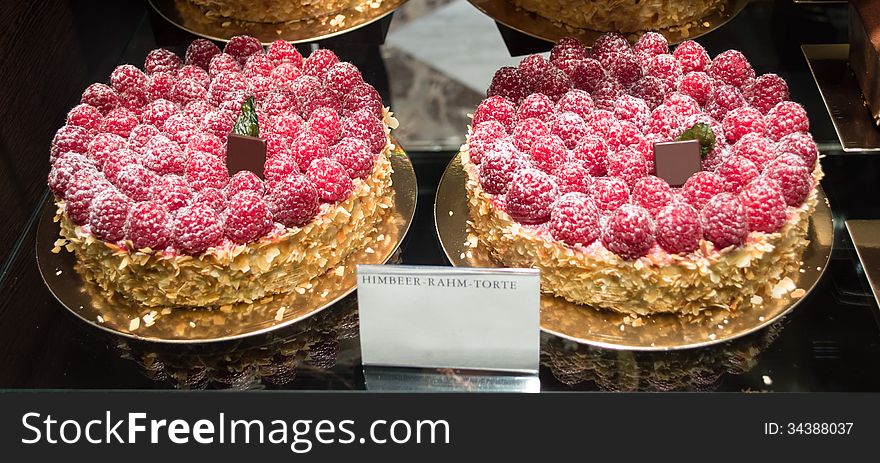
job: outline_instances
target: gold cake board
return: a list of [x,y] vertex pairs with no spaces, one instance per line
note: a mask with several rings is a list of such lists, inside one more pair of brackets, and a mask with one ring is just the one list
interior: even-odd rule
[[[674,314],[660,314],[638,317],[580,305],[549,294],[541,294],[541,331],[580,343],[604,348],[652,351],[686,349],[712,345],[738,338],[766,327],[781,319],[809,294],[819,280],[829,262],[833,237],[833,227],[831,210],[821,187],[818,192],[818,203],[808,228],[809,243],[802,257],[803,263],[800,273],[790,276],[797,288],[803,289],[805,294],[798,299],[789,295],[770,300],[759,306],[745,306],[734,312],[708,308],[698,316],[682,316]],[[458,154],[448,165],[439,183],[434,210],[437,231],[446,256],[454,266],[495,268],[502,266],[489,257],[488,250],[479,245],[475,248],[467,247],[469,213],[465,185],[468,178]]]
[[373,240],[347,258],[343,264],[312,281],[310,288],[292,288],[290,293],[271,296],[249,303],[244,302],[216,308],[159,308],[142,306],[118,295],[108,298],[92,283],[84,281],[75,270],[76,259],[73,254],[62,249],[59,253],[51,252],[59,235],[58,224],[53,221],[57,210],[51,196],[42,207],[36,238],[37,263],[43,280],[58,301],[74,315],[93,326],[117,335],[144,341],[171,343],[199,343],[224,341],[262,334],[291,325],[314,315],[329,307],[356,289],[356,264],[384,264],[390,260],[401,243],[413,220],[416,202],[417,187],[415,173],[408,155],[397,145],[391,155],[394,204],[372,235]]

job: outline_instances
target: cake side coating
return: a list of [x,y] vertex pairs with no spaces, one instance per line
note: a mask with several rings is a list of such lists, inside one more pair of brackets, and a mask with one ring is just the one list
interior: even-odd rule
[[518,7],[559,23],[576,28],[603,31],[613,31],[625,33],[661,29],[677,26],[684,26],[702,19],[720,9],[727,3],[722,0],[692,0],[687,2],[664,0],[547,0],[513,0],[514,4]]
[[231,18],[254,22],[273,23],[307,20],[340,12],[358,3],[352,0],[333,0],[329,1],[315,0],[300,0],[296,1],[278,0],[261,0],[253,1],[231,0],[187,0],[205,9],[208,15],[214,15],[226,18]]
[[369,244],[370,236],[393,204],[390,153],[390,143],[377,158],[375,167],[369,178],[354,180],[354,190],[346,200],[333,204],[323,204],[316,219],[301,228],[281,229],[253,243],[212,248],[198,256],[158,252],[148,249],[133,251],[95,238],[86,227],[76,225],[66,214],[64,200],[58,200],[61,235],[76,254],[78,272],[87,280],[93,281],[106,291],[118,292],[147,306],[214,306],[244,301],[253,301],[269,295],[293,290],[341,263],[352,252]]
[[[637,315],[666,312],[696,314],[707,308],[718,308],[735,311],[755,296],[770,297],[774,287],[787,276],[794,274],[800,266],[802,252],[808,243],[807,228],[817,202],[817,192],[815,187],[800,207],[789,207],[786,224],[776,233],[751,232],[745,245],[718,250],[703,239],[697,251],[684,255],[669,254],[655,246],[646,256],[633,260],[625,260],[607,250],[597,241],[586,247],[572,247],[555,240],[543,228],[519,224],[494,203],[495,197],[482,189],[476,166],[470,160],[467,149],[461,151],[462,162],[468,177],[466,185],[470,215],[469,229],[502,265],[509,267],[529,267],[541,269],[541,290],[577,303]],[[818,164],[812,176],[816,182],[823,176]]]

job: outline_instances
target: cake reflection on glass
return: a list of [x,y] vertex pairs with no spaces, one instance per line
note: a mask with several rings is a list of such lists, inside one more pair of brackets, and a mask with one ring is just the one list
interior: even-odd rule
[[[375,91],[352,64],[340,61],[332,51],[320,48],[304,59],[288,42],[276,41],[267,50],[253,37],[235,36],[222,49],[201,38],[190,44],[183,58],[161,48],[148,53],[142,70],[132,65],[117,66],[106,83],[95,83],[87,88],[52,142],[48,183],[56,199],[61,232],[58,248],[66,247],[75,253],[80,274],[100,287],[147,306],[212,306],[257,300],[271,294],[289,292],[342,263],[353,251],[364,248],[392,203],[389,131],[398,124]],[[253,156],[251,149],[262,149],[266,161],[252,170],[233,169],[235,157]],[[226,140],[236,135],[259,142],[256,147],[236,151]]]
[[[741,52],[728,50],[712,58],[697,42],[686,41],[672,51],[661,34],[647,33],[633,46],[619,34],[604,34],[589,48],[574,38],[563,39],[551,51],[549,60],[538,54],[525,57],[518,66],[498,69],[488,90],[488,97],[477,106],[461,156],[466,173],[472,245],[483,246],[504,266],[540,268],[543,291],[580,304],[637,315],[667,312],[694,314],[713,307],[732,311],[792,292],[806,241],[807,227],[817,201],[817,185],[822,173],[805,109],[790,100],[786,82],[774,73],[758,76]],[[654,158],[662,143],[682,144],[681,156],[696,156],[697,166],[683,177],[680,168],[667,169],[668,156]]]

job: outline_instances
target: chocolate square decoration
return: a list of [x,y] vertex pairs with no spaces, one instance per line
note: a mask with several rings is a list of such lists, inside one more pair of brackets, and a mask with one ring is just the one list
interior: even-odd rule
[[656,176],[666,181],[671,186],[680,188],[693,174],[702,170],[700,144],[698,140],[682,140],[684,141],[660,142],[654,143],[655,166]]
[[227,167],[231,176],[240,171],[248,170],[253,172],[262,179],[264,178],[264,166],[266,159],[266,140],[261,138],[235,134],[229,134],[227,140]]

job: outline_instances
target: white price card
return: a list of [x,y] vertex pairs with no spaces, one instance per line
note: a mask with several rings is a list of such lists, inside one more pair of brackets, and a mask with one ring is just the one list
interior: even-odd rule
[[538,371],[540,335],[539,320],[540,283],[538,271],[533,269],[484,269],[418,266],[358,265],[357,283],[362,359],[364,365],[427,368],[453,368],[531,373]]

